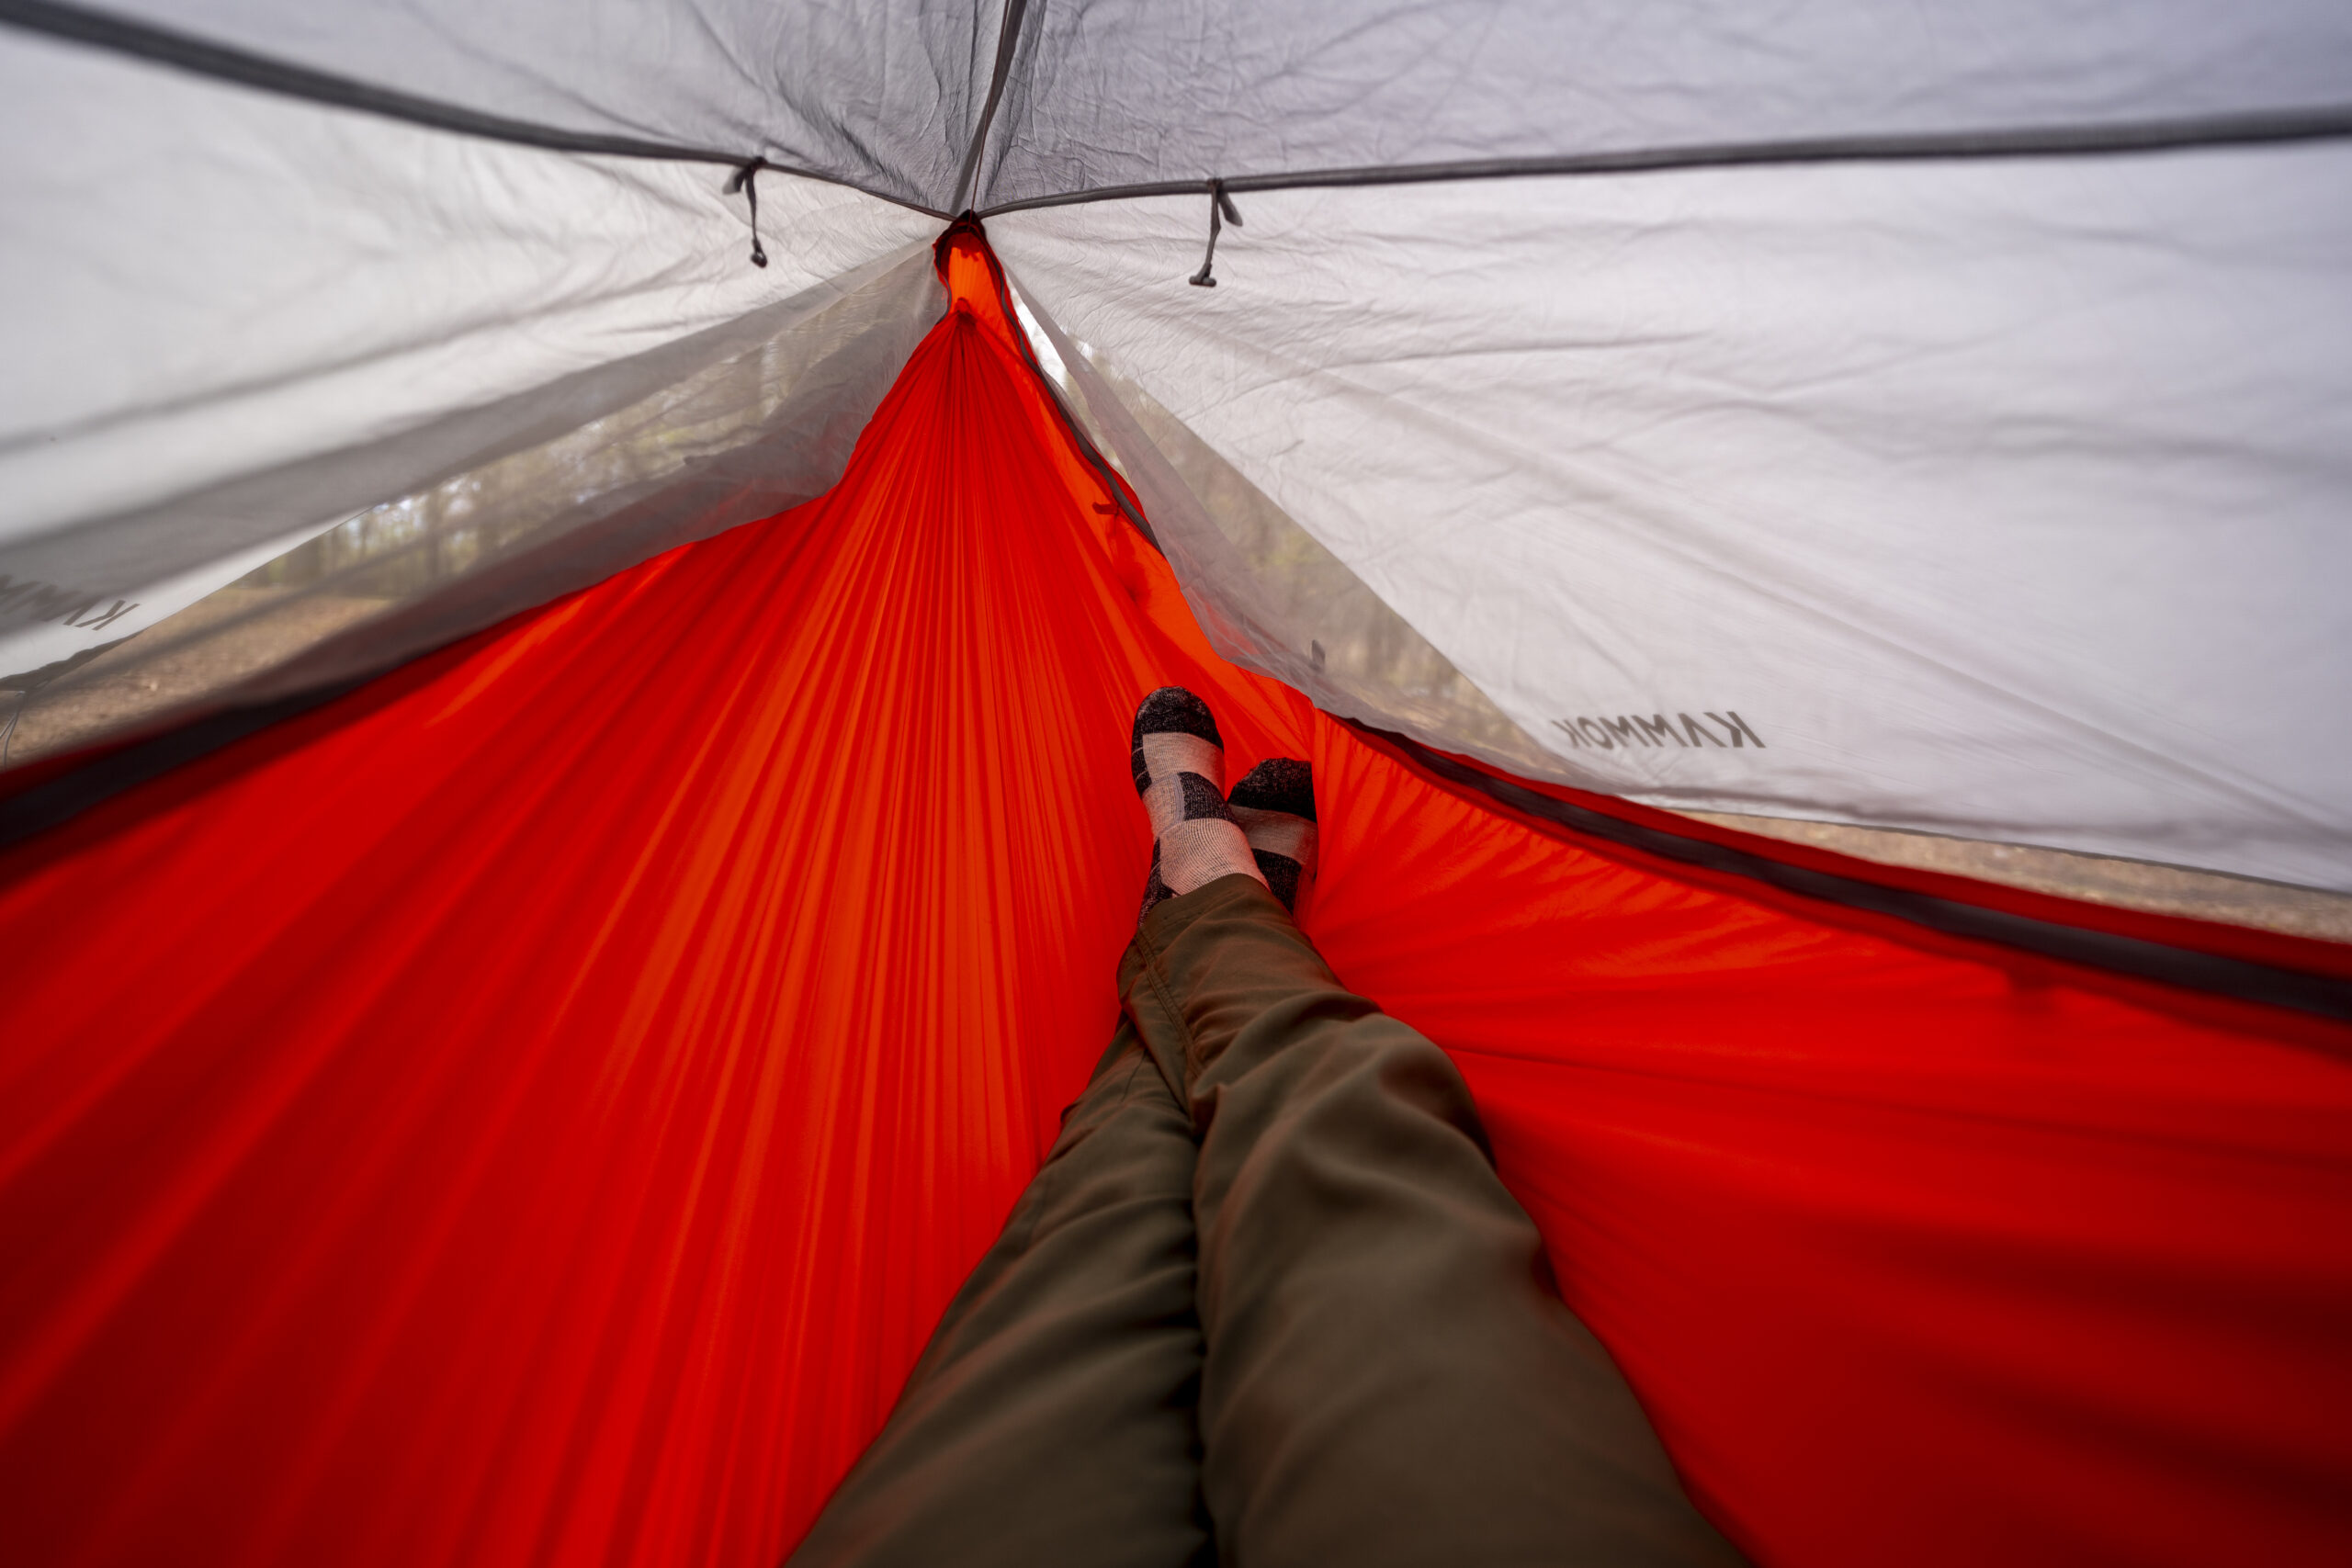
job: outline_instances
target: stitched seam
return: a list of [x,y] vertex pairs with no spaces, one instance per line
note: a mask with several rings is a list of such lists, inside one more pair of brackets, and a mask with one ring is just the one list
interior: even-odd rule
[[1181,1010],[1175,1004],[1161,971],[1162,950],[1147,933],[1139,929],[1138,937],[1148,955],[1144,972],[1154,992],[1182,1039],[1185,1085],[1182,1098],[1188,1099],[1192,1080],[1201,1065],[1196,1060],[1195,1039]]
[[1151,1063],[1149,1051],[1143,1050],[1138,1041],[1137,1051],[1137,1060],[1131,1066],[1126,1081],[1121,1086],[1119,1103],[1123,1106],[1131,1102],[1136,1099],[1134,1088],[1137,1075],[1148,1066],[1151,1066],[1157,1077],[1157,1066]]

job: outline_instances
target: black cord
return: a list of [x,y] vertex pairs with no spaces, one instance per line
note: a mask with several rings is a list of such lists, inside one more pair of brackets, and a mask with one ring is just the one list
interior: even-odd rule
[[755,157],[736,171],[725,187],[726,194],[732,195],[741,192],[747,197],[752,232],[751,260],[755,266],[764,268],[769,263],[761,243],[758,226],[756,176],[761,170],[770,166],[763,158]]
[[1211,197],[1209,231],[1206,253],[1201,269],[1187,280],[1195,287],[1214,288],[1218,285],[1212,273],[1216,245],[1224,221],[1229,221],[1238,227],[1242,226],[1242,218],[1227,195],[1223,180],[1211,180],[1209,188]]

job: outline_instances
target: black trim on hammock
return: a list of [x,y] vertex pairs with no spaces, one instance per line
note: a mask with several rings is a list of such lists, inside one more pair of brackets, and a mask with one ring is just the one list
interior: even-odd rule
[[2352,981],[2072,925],[1788,863],[1706,839],[1689,837],[1563,801],[1442,754],[1408,737],[1351,719],[1342,722],[1398,750],[1417,765],[1452,784],[1470,788],[1513,810],[1595,839],[1704,870],[1743,876],[1800,896],[1900,919],[1952,936],[1985,942],[2127,976],[2352,1021]]
[[[1802,897],[1900,919],[1952,936],[1987,942],[2123,976],[2352,1022],[2352,982],[2063,923],[1781,861],[1709,840],[1689,837],[1563,801],[1444,755],[1406,736],[1352,720],[1341,722],[1394,748],[1442,780],[1476,791],[1513,810],[1584,836],[1701,869],[1746,877]],[[208,716],[105,753],[0,801],[0,850],[32,839],[128,790],[277,724],[328,704],[391,671],[386,670],[252,707]]]
[[1600,175],[1814,164],[1935,161],[2145,153],[2352,138],[2352,104],[2106,124],[1847,136],[1748,142],[1705,143],[1597,152],[1231,175],[1118,186],[1012,200],[984,209],[982,219],[1028,209],[1159,196],[1396,185],[1557,175]]
[[944,220],[948,214],[832,174],[750,154],[636,138],[571,130],[482,112],[280,61],[147,23],[132,21],[52,0],[0,0],[0,25],[103,49],[199,75],[327,106],[352,109],[424,127],[544,150],[655,160],[718,164],[741,170],[755,166],[841,186]]
[[98,753],[54,776],[0,798],[0,852],[58,827],[124,792],[198,760],[235,741],[338,699],[398,669],[403,660],[384,669],[254,705],[213,714]]

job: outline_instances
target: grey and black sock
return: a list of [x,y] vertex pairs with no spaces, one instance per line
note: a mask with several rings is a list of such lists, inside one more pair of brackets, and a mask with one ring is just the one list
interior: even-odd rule
[[1272,891],[1295,913],[1302,883],[1313,875],[1317,831],[1310,763],[1293,759],[1281,758],[1263,761],[1234,786],[1227,804],[1244,833],[1259,870]]
[[1133,727],[1131,765],[1136,784],[1151,821],[1155,838],[1153,863],[1143,903],[1145,912],[1165,898],[1184,894],[1228,874],[1245,874],[1265,880],[1223,794],[1223,746],[1211,711],[1200,698],[1182,687],[1154,690],[1139,705]]

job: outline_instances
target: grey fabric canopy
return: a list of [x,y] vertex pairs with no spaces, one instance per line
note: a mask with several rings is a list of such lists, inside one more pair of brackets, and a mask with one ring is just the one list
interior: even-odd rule
[[1970,149],[2163,130],[2187,139],[2249,131],[2262,119],[2336,118],[2352,45],[2352,15],[2312,0],[2236,6],[2188,0],[2130,6],[2004,0],[1963,6],[1810,0],[1761,11],[1703,0],[1600,5],[1475,0],[1432,5],[894,4],[857,6],[733,0],[707,4],[481,6],[449,0],[319,7],[289,0],[128,0],[96,10],[19,4],[6,9],[35,26],[79,14],[86,35],[137,48],[132,24],[461,111],[579,138],[760,159],[938,213],[1076,197],[1139,186],[1537,165],[1604,154],[1754,153],[1840,143],[1849,153],[1936,137]]
[[2352,889],[2352,740],[2325,718],[2352,671],[2352,10],[2298,0],[2088,4],[1201,5],[454,4],[0,0],[6,334],[18,367],[0,398],[0,677],[45,692],[133,630],[160,652],[221,633],[157,624],[266,561],[281,592],[241,619],[357,603],[327,655],[290,631],[201,700],[238,703],[340,680],[824,486],[938,301],[922,249],[945,213],[979,209],[1071,405],[1129,478],[1219,646],[1344,712],[1513,770],[1667,805],[1933,830]]

